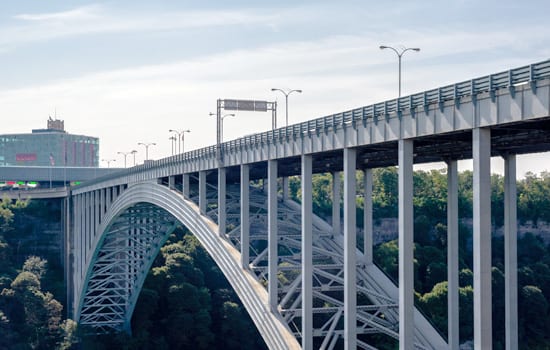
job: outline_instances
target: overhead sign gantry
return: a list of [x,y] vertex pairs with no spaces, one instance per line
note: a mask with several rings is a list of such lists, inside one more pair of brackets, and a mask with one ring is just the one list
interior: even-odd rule
[[233,111],[242,111],[263,112],[272,111],[272,129],[276,129],[277,125],[276,110],[277,106],[277,102],[272,102],[260,100],[248,100],[226,99],[217,99],[217,157],[220,164],[223,164],[223,156],[221,150],[221,145],[222,141],[221,137],[222,133],[221,126],[222,128],[222,110]]

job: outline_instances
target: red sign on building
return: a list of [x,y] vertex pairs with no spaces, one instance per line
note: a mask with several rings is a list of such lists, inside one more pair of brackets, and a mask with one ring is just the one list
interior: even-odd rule
[[17,153],[16,156],[16,160],[17,162],[36,161],[37,159],[37,157],[35,153]]

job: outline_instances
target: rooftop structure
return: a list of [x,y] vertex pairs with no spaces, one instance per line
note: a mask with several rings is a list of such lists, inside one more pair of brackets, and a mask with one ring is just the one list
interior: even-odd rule
[[83,135],[78,135],[67,133],[64,128],[64,121],[49,117],[46,129],[33,129],[31,133],[11,134],[4,134],[0,135],[0,166],[35,166],[58,167],[70,166],[85,167],[98,167],[99,163],[99,139],[95,137]]

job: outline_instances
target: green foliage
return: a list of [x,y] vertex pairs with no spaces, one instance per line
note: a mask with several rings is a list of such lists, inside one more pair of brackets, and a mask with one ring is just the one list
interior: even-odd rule
[[10,344],[20,344],[21,348],[29,347],[35,349],[47,349],[54,348],[59,342],[64,342],[66,350],[72,346],[71,338],[64,339],[66,334],[62,318],[62,306],[49,292],[45,292],[41,289],[40,276],[30,271],[35,270],[40,274],[44,273],[46,262],[36,257],[31,257],[25,263],[26,267],[38,265],[44,269],[38,270],[32,269],[20,272],[12,282],[9,289],[4,287],[0,296],[0,307],[5,313],[4,318],[9,321],[4,322],[4,327],[10,336]]
[[518,185],[518,215],[521,221],[531,220],[535,225],[539,219],[550,222],[550,196],[548,195],[550,192],[550,172],[542,172],[540,177],[532,173],[527,173],[524,180],[520,181]]
[[373,170],[373,216],[376,218],[386,218],[397,217],[398,199],[397,188],[398,181],[397,168],[393,167],[388,168],[381,168]]
[[328,173],[323,174],[316,174],[312,179],[312,201],[313,211],[318,215],[322,217],[330,217],[332,214],[332,184],[333,182],[332,175]]
[[0,202],[0,234],[9,231],[11,228],[11,224],[13,220],[14,215],[12,209],[13,208],[11,200],[7,197],[5,196]]
[[[63,321],[62,316],[63,307],[60,302],[56,300],[51,292],[44,290],[44,286],[51,287],[55,279],[47,278],[50,273],[47,268],[47,262],[44,258],[32,255],[19,263],[14,250],[10,244],[15,244],[20,255],[26,255],[30,253],[18,243],[27,236],[19,232],[19,226],[15,226],[17,217],[24,214],[33,214],[28,202],[17,201],[13,202],[5,198],[0,203],[0,335],[0,349],[52,349],[56,348],[69,349],[77,342],[76,335],[76,324],[69,320]],[[22,262],[22,269],[18,268]]]
[[519,293],[518,300],[519,304],[518,308],[519,316],[519,333],[521,348],[528,349],[547,349],[550,343],[550,329],[547,321],[548,317],[548,302],[539,288],[531,285],[526,285],[521,288]]
[[75,343],[76,345],[79,341],[77,334],[77,323],[70,319],[65,319],[60,325],[60,331],[62,338],[58,344],[58,350],[67,350],[72,348]]
[[[447,323],[446,200],[447,177],[440,171],[421,172],[414,173],[415,253],[415,288],[418,294],[418,305],[442,333],[446,333]],[[550,249],[540,237],[528,233],[518,239],[518,282],[520,290],[519,306],[520,342],[522,348],[537,349],[550,349],[550,308],[548,304],[550,297]],[[520,222],[532,221],[535,226],[539,220],[550,221],[550,174],[546,172],[538,176],[528,173],[525,179],[518,182],[518,217]],[[473,338],[473,265],[471,240],[472,232],[467,226],[459,224],[460,266],[459,280],[460,288],[460,340],[465,341]],[[492,270],[493,320],[493,343],[496,350],[504,347],[504,286],[503,259],[504,240],[496,236],[493,240],[492,259],[494,266]],[[396,217],[397,201],[397,173],[396,168],[374,170],[373,208],[375,218]],[[375,262],[395,280],[398,275],[398,247],[397,240],[378,244],[374,250]],[[504,219],[504,177],[492,174],[491,181],[492,224],[496,227],[502,226]],[[459,218],[472,218],[472,171],[466,171],[459,174]]]
[[386,242],[379,245],[374,249],[374,259],[385,272],[391,277],[396,281],[398,277],[398,255],[399,251],[398,246],[398,242],[395,240],[391,240],[393,241]]
[[45,274],[47,270],[46,268],[47,264],[46,260],[36,256],[31,256],[29,257],[28,257],[23,266],[23,271],[29,272],[34,275],[40,280]]

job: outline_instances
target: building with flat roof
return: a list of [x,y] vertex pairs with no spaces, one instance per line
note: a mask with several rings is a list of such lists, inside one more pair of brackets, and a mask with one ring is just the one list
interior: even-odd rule
[[80,167],[99,167],[99,139],[96,137],[81,135],[69,134],[64,129],[64,121],[49,117],[46,129],[33,129],[31,133],[11,134],[0,134],[0,166],[32,166],[65,167],[69,166]]

